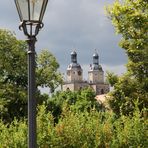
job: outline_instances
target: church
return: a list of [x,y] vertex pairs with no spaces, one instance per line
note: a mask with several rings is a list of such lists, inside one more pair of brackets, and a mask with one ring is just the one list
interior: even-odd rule
[[104,72],[100,64],[99,63],[99,56],[96,50],[92,57],[93,63],[94,64],[91,64],[89,69],[88,72],[88,80],[86,81],[83,80],[83,70],[81,66],[77,61],[77,55],[76,51],[72,51],[74,52],[71,52],[71,63],[68,65],[66,73],[66,79],[63,84],[63,91],[69,90],[74,91],[80,90],[81,89],[85,87],[89,87],[93,88],[97,96],[98,95],[105,94],[109,92],[109,84],[105,83],[104,78]]

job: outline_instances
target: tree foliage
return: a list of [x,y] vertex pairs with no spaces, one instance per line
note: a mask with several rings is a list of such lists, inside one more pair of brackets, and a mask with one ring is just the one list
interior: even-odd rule
[[[54,124],[54,118],[51,112],[47,112],[45,105],[41,105],[43,106],[39,106],[37,118],[37,141],[38,147],[45,148],[45,147],[52,148],[65,148],[70,147],[77,148],[81,147],[88,148],[99,148],[97,147],[103,148],[107,147],[114,148],[134,147],[135,148],[139,147],[146,148],[148,144],[148,136],[146,132],[147,126],[147,119],[141,118],[141,112],[136,107],[135,109],[133,117],[123,116],[123,115],[119,118],[117,120],[112,112],[97,112],[96,110],[92,110],[89,112],[86,111],[82,112],[74,112],[70,109],[66,107],[63,108],[62,114],[58,123]],[[21,148],[27,148],[27,126],[26,121],[18,121],[16,120],[9,125],[9,126],[0,121],[0,147],[14,148],[18,147]]]
[[[0,118],[2,118],[8,121],[13,119],[14,117],[18,118],[23,117],[27,115],[27,85],[28,87],[27,78],[27,51],[26,53],[27,46],[26,42],[17,39],[13,33],[7,30],[0,29]],[[46,51],[41,51],[41,52],[37,57],[37,72],[36,70],[37,87],[38,89],[38,86],[44,86],[42,85],[49,86],[53,90],[61,83],[61,79],[62,79],[58,71],[56,70],[59,68],[59,64],[57,62],[55,58],[50,52]],[[37,88],[36,96],[38,102],[42,102],[43,98],[47,98],[40,94],[39,88],[38,90]],[[53,79],[49,79],[50,76]]]
[[47,107],[48,111],[50,111],[52,112],[56,122],[58,122],[60,115],[61,117],[62,109],[64,106],[71,109],[72,111],[77,112],[81,112],[88,111],[88,112],[92,109],[101,110],[102,108],[95,98],[95,92],[90,88],[86,88],[79,91],[74,91],[74,92],[67,90],[69,91],[65,91],[57,92],[50,97],[45,103]]
[[[134,1],[128,0],[116,0],[112,5],[107,8],[108,15],[110,19],[111,19],[117,33],[122,35],[122,38],[119,45],[125,50],[128,57],[127,69],[127,73],[119,78],[119,80],[115,83],[114,84],[114,90],[111,94],[112,98],[110,101],[111,105],[116,113],[118,113],[117,111],[121,110],[121,112],[127,114],[133,110],[132,108],[134,108],[133,103],[135,99],[138,99],[140,103],[139,107],[142,109],[142,108],[147,106],[148,104],[148,24],[147,26],[148,20],[148,1],[146,0],[132,0]],[[115,77],[110,77],[110,83],[112,80],[113,82]]]
[[59,65],[55,57],[50,52],[46,50],[42,50],[42,52],[38,55],[37,62],[37,85],[42,87],[46,87],[50,88],[50,92],[52,93],[61,83],[62,85],[62,78],[61,74],[57,70],[59,67]]
[[23,41],[18,41],[12,32],[5,30],[0,30],[0,107],[0,117],[3,117],[4,119],[11,120],[14,116],[15,115],[16,117],[23,116],[26,114],[26,105],[27,85],[27,59],[27,55],[25,51],[27,46],[26,45]]

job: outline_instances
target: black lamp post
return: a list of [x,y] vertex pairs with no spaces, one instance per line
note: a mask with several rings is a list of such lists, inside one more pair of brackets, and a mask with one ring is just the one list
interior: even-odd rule
[[35,47],[36,37],[39,32],[39,31],[43,26],[42,20],[45,12],[48,1],[49,0],[14,0],[16,5],[17,9],[20,19],[21,23],[19,27],[20,30],[23,30],[24,33],[27,37],[27,42],[29,47],[28,52],[28,127],[29,125],[28,130],[29,128],[28,134],[29,138],[28,145],[29,148],[35,148],[37,147],[36,136],[36,103],[35,94],[36,90],[35,81]]

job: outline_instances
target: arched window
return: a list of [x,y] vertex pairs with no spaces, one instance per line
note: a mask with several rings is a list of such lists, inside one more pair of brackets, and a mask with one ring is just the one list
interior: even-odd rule
[[70,91],[69,86],[66,90],[66,91]]
[[101,94],[104,94],[104,89],[101,89]]

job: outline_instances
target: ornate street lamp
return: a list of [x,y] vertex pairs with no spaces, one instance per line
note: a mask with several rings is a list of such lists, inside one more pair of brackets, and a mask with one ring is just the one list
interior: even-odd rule
[[39,31],[43,26],[42,20],[45,12],[48,1],[49,0],[14,0],[16,5],[17,10],[20,18],[21,23],[19,27],[20,30],[23,30],[24,33],[27,37],[27,42],[29,47],[28,50],[28,127],[29,125],[28,130],[29,128],[28,134],[29,138],[28,145],[29,148],[35,148],[37,147],[36,136],[36,103],[35,94],[36,90],[35,81],[35,47],[36,37],[39,32]]

